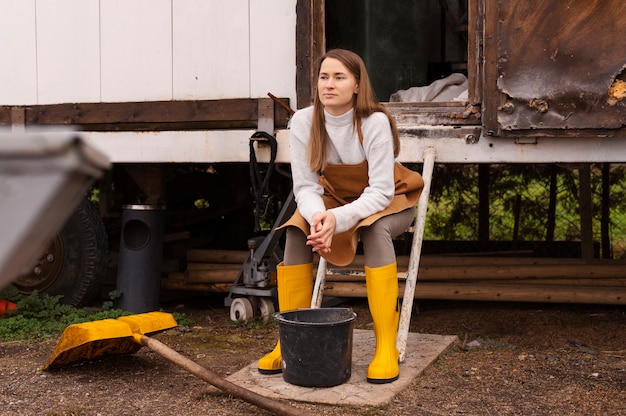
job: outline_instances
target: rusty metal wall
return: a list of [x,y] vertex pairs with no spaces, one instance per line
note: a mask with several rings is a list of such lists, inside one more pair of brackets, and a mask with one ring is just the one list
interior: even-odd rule
[[557,1],[528,0],[521,2],[499,1],[497,7],[497,90],[506,97],[498,110],[497,120],[503,130],[548,129],[615,129],[626,125],[626,75],[624,71],[626,59],[626,2],[619,0],[589,0]]

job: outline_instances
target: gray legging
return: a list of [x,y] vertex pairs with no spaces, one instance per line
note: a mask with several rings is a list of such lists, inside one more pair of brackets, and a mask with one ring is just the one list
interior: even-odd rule
[[[396,237],[406,230],[413,222],[415,214],[415,208],[409,208],[398,213],[385,216],[379,219],[369,226],[360,228],[360,239],[363,245],[364,257],[366,266],[371,268],[384,266],[396,262],[396,257],[392,239]],[[298,227],[287,227],[286,234],[286,240],[284,256],[284,265],[291,265],[311,263],[313,260],[313,253],[310,246],[306,245],[307,237]]]

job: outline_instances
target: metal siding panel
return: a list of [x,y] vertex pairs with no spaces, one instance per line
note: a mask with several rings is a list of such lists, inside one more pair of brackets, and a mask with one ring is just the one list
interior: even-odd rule
[[288,97],[292,108],[296,109],[296,0],[255,0],[250,2],[251,60],[251,98],[266,97],[268,92],[281,97]]
[[172,65],[171,0],[101,0],[101,65],[102,81],[101,96],[103,102],[166,100],[172,99]]
[[35,19],[35,0],[3,0],[0,4],[0,56],[2,56],[2,63],[0,67],[0,105],[20,105],[37,104],[36,58]]
[[546,2],[542,0],[529,0],[525,2],[499,2],[497,66],[498,70],[497,87],[507,101],[498,108],[498,122],[503,130],[552,129],[566,130],[573,129],[613,129],[626,125],[626,105],[623,99],[613,104],[609,98],[609,89],[614,81],[624,78],[626,38],[622,35],[626,32],[626,4],[621,0],[599,0],[570,2],[567,7],[559,2]]
[[226,2],[219,0],[173,0],[173,95],[175,100],[204,99],[249,98],[250,80],[248,6],[248,0],[233,0]]
[[43,104],[78,102],[98,102],[100,98],[99,0],[38,0],[37,5],[37,57],[38,103]]

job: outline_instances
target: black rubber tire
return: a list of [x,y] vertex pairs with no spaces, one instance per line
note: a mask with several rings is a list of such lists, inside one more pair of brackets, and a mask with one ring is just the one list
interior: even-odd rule
[[[87,200],[83,200],[66,223],[61,231],[53,240],[48,250],[40,261],[39,274],[20,277],[16,280],[15,285],[22,293],[29,293],[35,291],[52,295],[62,295],[61,302],[67,304],[78,306],[90,305],[100,294],[102,283],[106,277],[107,261],[107,234],[103,223],[94,204]],[[52,267],[47,267],[42,263],[48,263],[45,257],[51,254],[56,264]],[[58,259],[62,259],[62,263],[58,265]]]

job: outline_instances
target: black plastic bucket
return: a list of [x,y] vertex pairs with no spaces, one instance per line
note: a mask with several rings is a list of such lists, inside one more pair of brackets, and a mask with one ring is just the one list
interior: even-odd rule
[[314,309],[301,309],[275,313],[275,317],[278,322],[282,360],[282,369],[283,379],[290,384],[308,387],[327,387],[339,385],[347,381],[351,377],[352,355],[352,343],[354,323],[356,315],[351,308],[316,308]]

